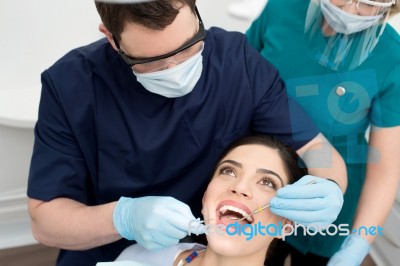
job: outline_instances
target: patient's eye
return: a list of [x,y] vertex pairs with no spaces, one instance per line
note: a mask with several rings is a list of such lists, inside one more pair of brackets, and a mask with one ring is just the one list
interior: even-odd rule
[[264,186],[266,186],[272,188],[276,190],[277,188],[277,187],[276,183],[274,179],[270,177],[263,177],[258,183]]
[[232,167],[224,166],[226,167],[221,167],[220,172],[219,170],[220,174],[227,175],[234,177],[236,177],[236,175],[234,169]]

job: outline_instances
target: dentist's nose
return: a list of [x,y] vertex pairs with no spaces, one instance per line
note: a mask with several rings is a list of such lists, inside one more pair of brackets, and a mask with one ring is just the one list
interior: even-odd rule
[[169,69],[178,65],[180,63],[171,60],[171,61],[168,62],[165,68],[165,69]]

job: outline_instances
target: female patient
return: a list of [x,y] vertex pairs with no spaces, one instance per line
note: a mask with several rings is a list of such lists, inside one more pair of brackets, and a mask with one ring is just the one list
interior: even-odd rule
[[222,155],[216,166],[211,180],[204,194],[202,213],[208,229],[206,235],[208,243],[207,247],[194,243],[183,243],[157,251],[150,251],[145,249],[137,244],[131,246],[124,250],[114,263],[116,265],[183,265],[187,264],[186,260],[191,260],[190,265],[205,265],[209,266],[216,265],[264,265],[267,250],[274,238],[273,234],[262,235],[258,234],[249,238],[250,227],[245,229],[246,234],[236,234],[234,229],[244,225],[248,227],[258,224],[265,226],[271,224],[281,227],[288,222],[285,218],[274,215],[267,209],[238,222],[237,226],[225,231],[225,226],[235,223],[238,218],[242,218],[269,202],[279,188],[296,181],[307,173],[306,169],[299,167],[299,157],[292,149],[273,138],[265,136],[258,135],[244,137],[231,144]]

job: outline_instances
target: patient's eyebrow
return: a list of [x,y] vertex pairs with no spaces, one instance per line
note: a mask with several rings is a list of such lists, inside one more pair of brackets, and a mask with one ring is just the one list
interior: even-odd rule
[[243,168],[243,165],[240,163],[236,161],[232,160],[225,160],[221,162],[220,162],[218,166],[219,166],[225,163],[229,163],[234,165],[240,168]]

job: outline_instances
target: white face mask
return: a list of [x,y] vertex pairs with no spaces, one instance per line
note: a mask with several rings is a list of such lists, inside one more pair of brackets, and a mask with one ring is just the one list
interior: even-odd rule
[[161,95],[168,98],[174,98],[183,96],[191,92],[200,78],[202,71],[203,64],[202,63],[202,53],[204,46],[201,50],[190,58],[183,62],[171,68],[155,72],[147,73],[138,73],[133,71],[138,81],[150,92]]
[[331,3],[330,0],[321,0],[321,10],[326,20],[329,24],[336,32],[346,34],[350,34],[362,31],[370,27],[376,23],[382,18],[382,14],[373,16],[363,16],[351,14],[345,11]]

